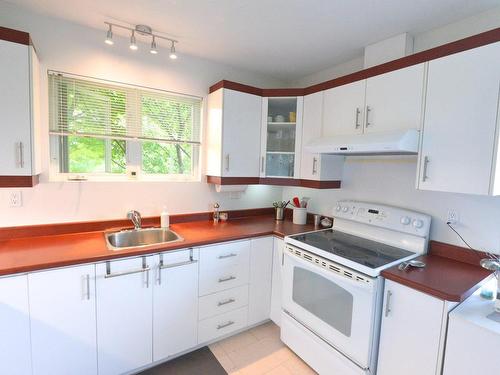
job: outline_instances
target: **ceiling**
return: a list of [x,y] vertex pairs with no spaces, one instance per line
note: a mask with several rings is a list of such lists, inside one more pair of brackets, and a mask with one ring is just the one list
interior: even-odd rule
[[456,21],[500,5],[500,0],[265,0],[89,0],[73,1],[68,8],[68,0],[16,0],[11,2],[43,14],[54,16],[104,30],[103,20],[116,21],[131,24],[148,24],[155,30],[180,40],[177,51],[268,75],[285,81],[296,79],[346,61],[360,55],[364,46],[404,32],[418,33]]

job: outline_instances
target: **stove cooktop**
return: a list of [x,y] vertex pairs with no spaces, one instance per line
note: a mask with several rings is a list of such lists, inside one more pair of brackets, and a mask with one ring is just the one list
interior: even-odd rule
[[327,230],[307,233],[298,235],[290,236],[290,238],[308,245],[368,267],[374,269],[415,254],[409,251],[352,235],[331,229]]

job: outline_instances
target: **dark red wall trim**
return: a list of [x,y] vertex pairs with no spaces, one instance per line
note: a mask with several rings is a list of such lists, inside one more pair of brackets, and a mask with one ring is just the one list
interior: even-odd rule
[[277,89],[260,89],[255,87],[244,85],[229,81],[221,81],[210,87],[209,91],[210,93],[221,88],[226,88],[249,93],[266,97],[287,96],[301,96],[310,94],[357,81],[414,65],[456,53],[475,48],[500,41],[500,28],[496,28],[476,35],[445,44],[434,48],[382,64],[311,86],[305,88]]
[[0,176],[0,188],[26,187],[33,187],[39,183],[39,176],[37,175],[35,176]]
[[28,45],[32,44],[31,43],[30,35],[28,33],[16,30],[3,27],[0,27],[0,39],[20,44]]
[[256,177],[229,177],[207,176],[207,183],[210,183],[220,185],[265,185],[288,186],[296,186],[320,189],[337,189],[341,187],[341,181],[337,180],[325,181],[308,180],[304,179],[282,178],[272,178],[266,177],[262,178]]

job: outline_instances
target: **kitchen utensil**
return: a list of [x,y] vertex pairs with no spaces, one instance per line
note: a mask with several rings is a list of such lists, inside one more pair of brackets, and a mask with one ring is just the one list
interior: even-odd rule
[[321,220],[321,215],[316,214],[315,216],[314,214],[314,225],[316,228],[319,227]]
[[300,202],[298,197],[294,197],[292,200],[294,206],[298,208],[300,208],[301,207]]
[[426,265],[427,264],[423,262],[418,260],[412,260],[405,262],[401,263],[398,267],[399,270],[406,270],[410,267],[420,268],[424,268]]
[[328,228],[332,226],[333,222],[332,220],[326,217],[322,219],[320,223],[321,223],[321,224],[324,228]]

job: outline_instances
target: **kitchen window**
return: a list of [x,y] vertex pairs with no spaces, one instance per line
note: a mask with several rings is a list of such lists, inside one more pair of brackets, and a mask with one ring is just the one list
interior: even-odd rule
[[49,72],[49,126],[51,157],[51,179],[58,180],[195,180],[199,179],[199,169],[201,114],[202,98],[157,90],[53,72]]

